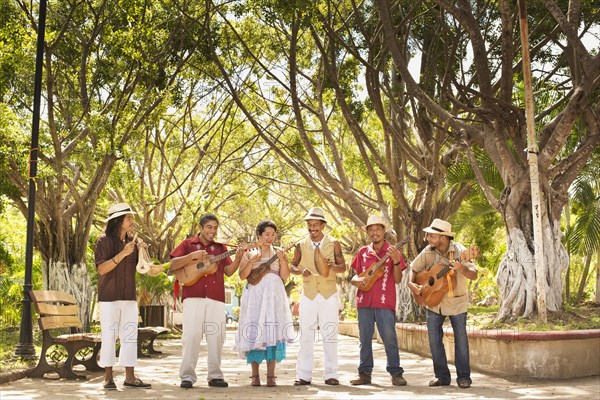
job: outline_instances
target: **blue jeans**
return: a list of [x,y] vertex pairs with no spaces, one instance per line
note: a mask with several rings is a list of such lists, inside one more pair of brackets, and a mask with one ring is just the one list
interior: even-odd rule
[[[434,368],[435,377],[440,380],[443,384],[450,384],[451,380],[451,376],[449,371],[445,349],[443,342],[443,323],[446,317],[427,309],[427,323],[429,342]],[[466,326],[467,312],[456,315],[449,316],[450,321],[454,332],[455,354],[455,364],[457,375],[457,382],[464,381],[472,382],[470,376],[469,347]]]
[[359,373],[371,374],[374,364],[372,349],[372,344],[375,322],[377,325],[379,335],[383,341],[387,359],[386,370],[393,376],[401,375],[405,371],[400,366],[400,360],[397,336],[395,328],[395,315],[394,311],[388,309],[374,308],[358,308],[358,320],[360,347],[360,361],[358,369]]

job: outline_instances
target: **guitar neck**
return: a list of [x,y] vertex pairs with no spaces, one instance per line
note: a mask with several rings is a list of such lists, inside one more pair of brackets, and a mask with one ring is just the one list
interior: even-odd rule
[[[386,253],[379,261],[372,266],[372,270],[376,270],[380,268],[387,260],[390,256],[390,255]],[[408,237],[407,237],[400,242],[393,247],[395,247],[399,249],[405,244],[408,242]]]
[[235,254],[237,250],[238,249],[234,249],[218,255],[214,256],[213,256],[208,259],[208,262],[212,264],[220,261],[231,255]]
[[276,254],[270,258],[266,261],[261,264],[260,267],[269,267],[277,258],[277,254]]
[[437,280],[438,279],[445,275],[452,267],[453,262],[466,262],[470,261],[474,258],[478,258],[478,252],[473,246],[466,249],[462,252],[460,256],[456,258],[452,261],[448,259],[448,265],[444,266],[436,275]]

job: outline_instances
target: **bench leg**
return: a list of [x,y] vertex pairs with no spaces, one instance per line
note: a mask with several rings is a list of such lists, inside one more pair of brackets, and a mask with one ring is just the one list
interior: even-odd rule
[[[87,379],[86,376],[74,373],[73,368],[74,353],[67,348],[61,345],[55,345],[54,349],[52,345],[45,348],[43,348],[37,365],[33,371],[29,373],[29,377],[34,377],[43,378],[46,373],[53,372],[58,374],[60,378],[71,379]],[[48,356],[52,361],[52,363],[48,362]],[[65,356],[65,351],[62,349],[65,349],[67,354]],[[47,353],[49,349],[51,353]]]
[[[94,343],[84,347],[76,352],[74,360],[74,365],[83,365],[87,371],[100,371],[105,369],[98,365],[98,355],[100,350],[101,344],[99,343]],[[80,354],[82,349],[86,349],[85,354]]]

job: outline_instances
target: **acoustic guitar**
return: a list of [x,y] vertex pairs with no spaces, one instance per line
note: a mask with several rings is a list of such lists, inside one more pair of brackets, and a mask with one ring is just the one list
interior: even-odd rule
[[[449,261],[435,264],[428,270],[418,273],[415,278],[415,282],[422,287],[421,293],[414,296],[415,300],[418,305],[424,305],[430,307],[434,307],[440,304],[445,294],[456,287],[456,272]],[[454,260],[454,262],[469,262],[480,256],[479,248],[473,245],[463,251],[460,257]]]
[[[270,270],[270,265],[278,258],[277,253],[271,257],[260,265],[260,266],[255,269],[252,269],[250,273],[246,279],[248,283],[253,285],[257,285],[262,279]],[[281,250],[285,253],[290,249],[295,246],[295,243],[290,243]]]
[[[375,263],[370,266],[365,270],[359,274],[359,277],[363,278],[362,283],[358,288],[363,291],[370,291],[374,285],[377,280],[383,275],[384,271],[384,265],[389,256],[387,253],[385,256]],[[407,236],[394,246],[399,249],[411,239]]]
[[245,245],[211,257],[201,262],[197,263],[194,261],[174,270],[170,267],[169,272],[175,275],[176,279],[184,286],[190,286],[194,284],[203,277],[215,273],[218,269],[218,263],[222,260],[236,253],[239,248],[244,249],[251,248]]

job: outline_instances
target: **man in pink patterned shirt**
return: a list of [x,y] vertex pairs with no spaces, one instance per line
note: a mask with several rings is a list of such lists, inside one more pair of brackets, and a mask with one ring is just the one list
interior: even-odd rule
[[[399,250],[384,239],[387,225],[379,214],[368,218],[367,225],[364,227],[373,243],[360,248],[351,265],[357,274],[353,278],[351,283],[358,288],[356,297],[357,301],[360,348],[360,360],[358,368],[358,377],[350,382],[354,385],[371,384],[371,376],[374,365],[372,346],[372,341],[375,323],[383,343],[387,358],[386,370],[390,373],[392,384],[398,386],[403,386],[407,384],[406,380],[402,377],[404,371],[400,364],[399,350],[395,327],[396,289],[395,285],[401,282],[402,271],[407,267]],[[383,271],[383,275],[377,279],[369,291],[367,287],[368,281],[359,275],[387,256],[381,267]]]

